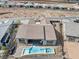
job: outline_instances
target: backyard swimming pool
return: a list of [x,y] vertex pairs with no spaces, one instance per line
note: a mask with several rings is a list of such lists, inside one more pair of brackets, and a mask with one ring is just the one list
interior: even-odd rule
[[54,48],[42,47],[31,47],[27,48],[24,48],[23,51],[23,55],[27,55],[38,54],[55,54],[55,52]]

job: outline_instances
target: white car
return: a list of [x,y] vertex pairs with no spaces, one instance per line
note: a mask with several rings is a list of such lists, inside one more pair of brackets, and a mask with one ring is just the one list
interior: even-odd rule
[[27,3],[26,4],[25,2],[24,7],[28,8],[35,7],[33,6],[34,4],[30,2],[29,2]]

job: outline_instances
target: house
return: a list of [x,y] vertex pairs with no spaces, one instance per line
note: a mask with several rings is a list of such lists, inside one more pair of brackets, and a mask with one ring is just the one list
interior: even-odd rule
[[31,2],[29,2],[23,5],[25,6],[23,7],[28,8],[33,8],[34,6],[35,5]]
[[18,44],[23,43],[24,43],[28,46],[29,45],[56,45],[56,39],[57,41],[54,29],[52,25],[48,24],[49,25],[45,25],[31,24],[27,24],[25,25],[20,25],[18,29],[18,31],[16,35],[16,39]]
[[[41,58],[41,59],[45,58],[49,59],[50,58],[50,59],[54,58],[55,59],[62,59],[61,55],[60,57],[58,56],[54,56],[54,54],[51,54],[47,55],[49,54],[44,55],[42,51],[42,55],[41,53],[39,54],[31,55],[29,52],[29,55],[24,55],[25,51],[24,53],[24,49],[27,48],[27,49],[31,47],[32,48],[28,50],[30,51],[31,50],[32,52],[33,47],[35,50],[37,46],[37,48],[45,48],[46,50],[46,47],[49,48],[51,47],[53,49],[57,49],[57,48],[61,50],[59,46],[56,46],[56,41],[57,41],[54,29],[52,25],[51,24],[41,25],[43,24],[38,25],[40,24],[23,24],[19,26],[18,31],[16,35],[16,38],[15,38],[17,42],[17,47],[16,52],[13,56],[12,59],[13,57],[16,58],[24,59],[28,58],[28,56],[31,58],[35,58],[37,55],[37,58]],[[39,53],[38,49],[37,52]],[[57,53],[59,53],[58,50]],[[46,57],[50,57],[49,58],[48,58]],[[43,49],[39,49],[41,50]]]
[[10,7],[15,7],[15,2],[11,2],[9,0],[6,5],[6,7],[12,8]]
[[6,2],[0,2],[0,7],[3,7],[5,3]]
[[72,41],[79,41],[79,29],[78,31],[79,27],[79,23],[71,22],[67,22],[69,23],[65,23],[65,34],[67,38],[67,40]]
[[8,51],[12,52],[12,50],[14,50],[16,46],[15,47],[15,42],[13,34],[15,34],[13,32],[15,28],[15,25],[13,25],[14,21],[13,20],[10,20],[2,22],[2,24],[0,24],[0,46],[1,50],[5,50],[2,48],[5,47]]
[[24,7],[24,3],[16,3],[15,5],[18,7]]
[[64,0],[67,2],[71,2],[78,3],[79,1],[79,0]]

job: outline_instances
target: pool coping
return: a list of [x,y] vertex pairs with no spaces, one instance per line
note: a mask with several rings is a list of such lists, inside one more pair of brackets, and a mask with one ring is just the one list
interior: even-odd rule
[[[41,54],[42,53],[36,54],[27,55],[27,56],[36,55],[54,55],[55,53],[55,48],[54,50],[54,54],[49,54],[45,53]],[[23,53],[25,48],[23,48],[21,54],[21,56],[25,56]],[[49,47],[47,48],[51,48],[53,47]]]

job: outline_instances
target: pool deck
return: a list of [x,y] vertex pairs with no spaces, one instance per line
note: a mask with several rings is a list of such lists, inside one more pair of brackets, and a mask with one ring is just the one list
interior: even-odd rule
[[[33,55],[35,56],[23,56],[19,59],[63,59],[62,56],[58,56],[50,55],[43,55],[39,56],[41,55],[37,56]],[[12,57],[11,57],[10,59],[16,59]]]
[[[23,54],[23,49],[26,48],[33,47],[31,46],[21,46],[16,49],[16,53],[13,55],[15,58],[19,58],[23,56],[22,52]],[[45,47],[50,48],[58,48],[55,46],[51,47],[53,46],[38,46],[38,47],[42,48],[40,47],[44,47],[47,48]],[[52,55],[53,55],[53,54],[52,53]]]
[[51,47],[50,48],[48,47],[41,47],[33,46],[29,48],[24,48],[23,51],[23,55],[39,55],[43,54],[47,55],[50,54],[48,55],[52,54],[55,54],[55,49]]

